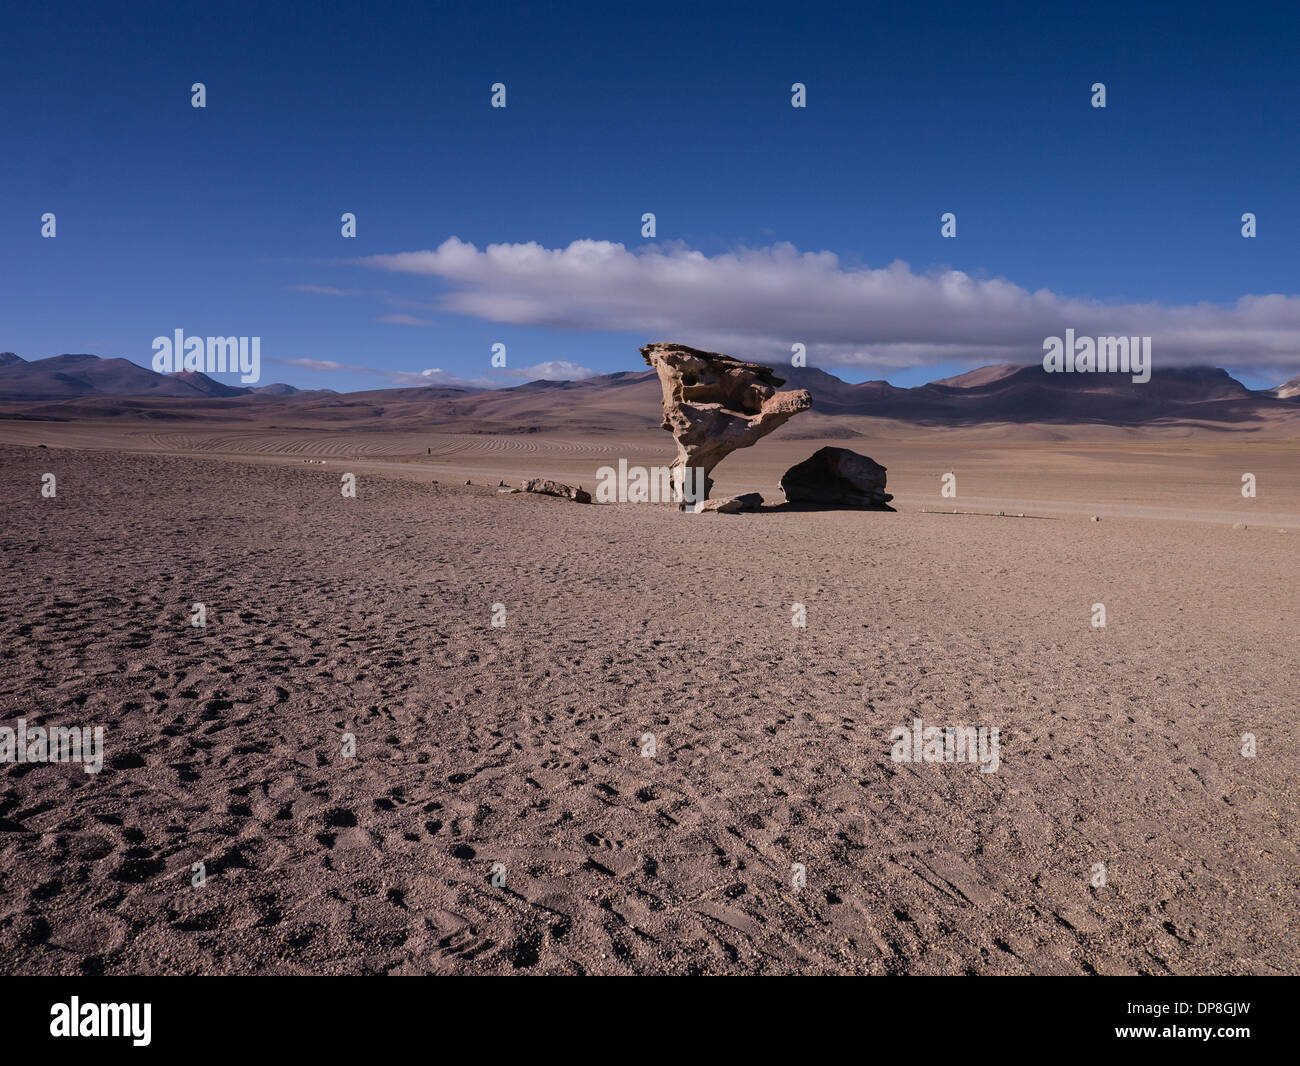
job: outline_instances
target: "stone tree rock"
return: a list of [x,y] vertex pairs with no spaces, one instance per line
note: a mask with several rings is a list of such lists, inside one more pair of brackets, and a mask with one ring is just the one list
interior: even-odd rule
[[808,390],[776,391],[784,382],[771,368],[673,343],[653,343],[639,349],[648,364],[656,370],[663,390],[663,428],[672,432],[678,445],[678,456],[673,466],[674,484],[682,485],[687,467],[703,469],[703,486],[696,485],[694,503],[706,499],[713,483],[709,473],[728,453],[749,446],[813,404]]
[[781,478],[781,486],[789,502],[794,503],[887,510],[894,510],[887,505],[893,496],[886,492],[886,468],[867,457],[844,448],[824,447],[807,459],[788,470]]

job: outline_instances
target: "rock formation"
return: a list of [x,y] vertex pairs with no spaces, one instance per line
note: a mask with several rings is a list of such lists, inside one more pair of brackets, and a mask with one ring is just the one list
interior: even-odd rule
[[546,479],[537,478],[521,481],[521,488],[512,492],[543,494],[569,499],[579,503],[590,504],[591,500],[590,494],[580,487],[575,488],[566,484]]
[[886,468],[867,457],[844,448],[824,447],[807,459],[788,470],[781,478],[781,486],[789,502],[828,506],[852,507],[893,511],[887,504],[894,497],[886,491]]
[[712,483],[709,473],[730,452],[752,444],[813,404],[808,390],[776,391],[784,382],[771,368],[673,343],[653,343],[639,349],[648,364],[656,370],[663,390],[663,428],[672,432],[679,448],[674,468],[674,483],[680,484],[685,468],[695,467],[703,470],[703,490],[692,503],[707,499]]
[[702,500],[695,503],[692,508],[695,513],[712,512],[728,514],[760,510],[763,503],[763,497],[758,492],[751,492],[729,497]]

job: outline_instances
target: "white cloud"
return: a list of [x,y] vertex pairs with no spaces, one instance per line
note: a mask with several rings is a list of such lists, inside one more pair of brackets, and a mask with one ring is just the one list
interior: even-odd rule
[[493,369],[488,376],[466,379],[449,375],[442,368],[427,368],[417,372],[378,368],[313,358],[295,357],[269,360],[274,363],[297,367],[317,372],[359,374],[383,379],[387,385],[406,387],[438,385],[459,388],[503,388],[538,380],[579,380],[596,375],[601,372],[562,360],[549,361],[523,368]]
[[403,314],[393,314],[376,317],[375,321],[380,323],[410,326],[432,326],[431,322],[411,315]]
[[444,372],[438,368],[431,368],[418,372],[385,369],[342,363],[336,361],[299,357],[270,360],[279,364],[298,367],[317,372],[360,374],[384,379],[389,384],[403,386],[426,386],[431,384],[458,385],[466,384],[453,378],[443,378]]
[[287,365],[296,366],[315,371],[332,372],[347,372],[377,374],[382,372],[374,369],[360,366],[343,364],[335,361],[306,358],[285,358],[271,361]]
[[306,284],[286,286],[291,291],[311,294],[335,296],[354,296],[359,294],[359,290],[343,289],[331,287]]
[[806,343],[814,365],[871,367],[883,370],[948,361],[979,363],[1041,359],[1043,339],[1073,328],[1079,336],[1152,335],[1154,358],[1165,365],[1206,362],[1277,369],[1300,366],[1300,295],[1247,295],[1228,305],[1111,304],[1025,289],[1003,278],[977,279],[952,269],[919,274],[899,260],[883,268],[847,267],[832,252],[801,252],[787,243],[708,256],[676,242],[630,250],[620,243],[579,240],[565,248],[548,249],[536,243],[490,245],[482,250],[453,236],[436,249],[368,257],[357,261],[371,268],[439,277],[451,286],[436,303],[440,309],[498,323],[639,334],[647,340],[671,340],[756,358],[788,359],[791,343]]
[[599,371],[584,367],[565,360],[552,360],[536,364],[530,367],[506,370],[506,374],[523,382],[538,380],[579,380],[598,375]]

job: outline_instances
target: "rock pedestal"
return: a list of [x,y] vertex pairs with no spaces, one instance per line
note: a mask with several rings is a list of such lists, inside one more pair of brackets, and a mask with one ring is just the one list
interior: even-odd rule
[[771,368],[673,343],[653,343],[639,349],[648,364],[657,371],[663,392],[663,428],[672,432],[679,448],[675,468],[701,467],[704,475],[702,490],[691,503],[707,499],[712,483],[709,473],[726,455],[739,448],[748,447],[812,405],[812,395],[806,390],[776,391],[784,382]]

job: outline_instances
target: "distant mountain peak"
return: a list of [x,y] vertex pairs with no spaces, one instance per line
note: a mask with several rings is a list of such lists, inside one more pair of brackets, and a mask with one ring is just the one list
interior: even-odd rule
[[1005,378],[1024,368],[1024,364],[1015,364],[1005,363],[982,366],[959,375],[933,381],[930,384],[953,388],[971,388],[986,385]]
[[198,371],[183,370],[165,376],[174,380],[181,380],[202,394],[208,396],[232,396],[248,394],[251,390],[245,387],[229,386],[217,381]]
[[1271,394],[1280,399],[1285,399],[1300,398],[1300,375],[1298,375],[1271,390],[1268,390]]
[[65,400],[92,397],[142,397],[153,396],[174,398],[221,397],[243,395],[250,390],[223,385],[197,372],[185,372],[166,376],[121,357],[102,358],[91,353],[65,353],[55,356],[28,362],[16,356],[11,359],[0,359],[0,401]]

